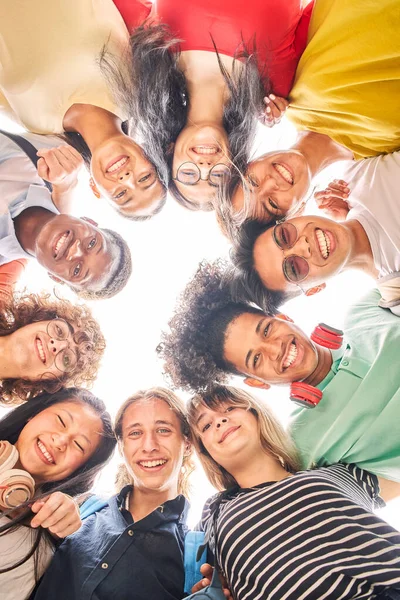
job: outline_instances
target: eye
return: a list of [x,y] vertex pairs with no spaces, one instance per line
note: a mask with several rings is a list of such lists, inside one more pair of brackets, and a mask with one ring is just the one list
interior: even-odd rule
[[127,191],[126,189],[122,191],[115,196],[114,195],[114,199],[118,199],[123,197],[126,193]]
[[266,337],[267,337],[268,334],[270,329],[271,323],[268,323],[263,332],[263,336]]
[[63,365],[65,369],[68,369],[71,365],[71,361],[69,356],[68,355],[64,355],[62,361],[63,361]]
[[83,453],[84,453],[84,448],[76,441],[74,442],[78,449]]
[[170,430],[166,428],[160,428],[156,431],[159,433],[165,434],[166,433],[171,433],[171,430]]
[[92,241],[91,239],[88,245],[88,248],[89,250],[95,247],[97,242],[97,240],[95,236],[93,239],[92,237]]
[[234,410],[236,408],[233,406],[228,406],[225,410],[225,412],[230,412]]
[[259,361],[261,354],[259,353],[255,355],[253,359],[253,366],[255,369]]
[[81,272],[82,267],[81,264],[79,264],[74,268],[73,273],[73,277],[78,277]]
[[149,173],[139,179],[138,182],[138,183],[142,183],[148,181],[150,178],[152,174],[153,173]]
[[203,433],[209,429],[210,428],[210,424],[206,424],[202,429],[202,433]]
[[55,325],[55,330],[58,337],[61,338],[63,337],[64,333],[62,329],[59,325]]
[[63,420],[60,415],[57,415],[58,419],[61,424],[63,428],[66,428],[65,422]]
[[259,184],[256,179],[252,174],[248,174],[247,176],[248,184],[249,182],[251,186],[254,187],[258,188],[259,186]]
[[141,432],[137,430],[133,431],[131,431],[128,435],[128,437],[137,437],[139,436]]
[[279,211],[279,207],[269,196],[268,201],[270,206],[273,210],[278,211]]

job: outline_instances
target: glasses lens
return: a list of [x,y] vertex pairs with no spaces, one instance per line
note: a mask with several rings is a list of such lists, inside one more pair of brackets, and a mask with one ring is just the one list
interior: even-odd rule
[[309,266],[307,261],[305,258],[295,255],[293,255],[286,258],[283,263],[283,271],[286,279],[296,284],[304,280],[307,276],[309,272]]
[[230,169],[227,165],[221,164],[216,164],[211,170],[209,176],[209,182],[216,186],[220,186],[226,183],[229,179],[231,174]]
[[75,369],[77,362],[77,356],[71,349],[67,348],[58,353],[55,360],[55,364],[58,369],[63,372],[67,373],[72,371]]
[[177,180],[184,184],[189,185],[193,185],[197,183],[200,179],[201,174],[197,166],[194,163],[189,162],[182,164],[179,168],[177,172]]
[[288,222],[276,225],[274,229],[274,239],[278,246],[282,249],[289,249],[294,246],[297,240],[297,231],[296,227],[292,224]]
[[54,339],[59,340],[63,340],[67,339],[70,332],[69,326],[64,320],[60,319],[54,319],[48,324],[47,331],[49,336]]

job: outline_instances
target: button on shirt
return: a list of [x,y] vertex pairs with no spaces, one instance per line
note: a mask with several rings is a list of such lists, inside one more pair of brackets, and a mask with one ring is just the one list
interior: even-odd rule
[[184,537],[187,530],[185,523],[189,504],[182,495],[167,502],[140,521],[134,522],[131,513],[124,508],[126,496],[132,488],[127,485],[118,496],[111,498],[106,506],[84,520],[81,529],[63,542],[57,552],[39,587],[35,600],[47,600],[52,597],[61,600],[109,600],[113,598],[120,600],[179,600],[183,597],[184,581],[183,558]]
[[[51,194],[38,174],[31,160],[12,140],[0,133],[0,265],[15,259],[26,258],[33,258],[21,246],[16,236],[13,219],[26,209],[35,206],[42,207],[57,215],[58,211],[52,201]],[[46,136],[24,133],[24,137],[37,148],[50,148],[62,145],[62,141],[54,136]]]
[[321,466],[338,462],[353,463],[379,476],[400,482],[400,434],[398,425],[400,410],[400,329],[399,318],[386,309],[379,308],[380,294],[375,289],[350,309],[345,324],[345,342],[341,350],[332,352],[333,362],[330,372],[318,386],[323,392],[323,398],[315,409],[297,408],[292,415],[291,433],[300,452],[303,467],[307,468],[316,463]]

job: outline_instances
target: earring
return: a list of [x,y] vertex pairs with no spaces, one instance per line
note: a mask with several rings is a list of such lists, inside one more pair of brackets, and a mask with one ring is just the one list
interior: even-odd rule
[[99,191],[93,178],[94,177],[90,177],[89,181],[89,185],[92,191],[96,198],[100,198],[101,196],[100,192]]

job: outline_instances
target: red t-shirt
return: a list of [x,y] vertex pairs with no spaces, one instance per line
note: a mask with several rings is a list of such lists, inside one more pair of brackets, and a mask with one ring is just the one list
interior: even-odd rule
[[[182,51],[195,50],[214,51],[211,35],[219,52],[232,57],[243,39],[251,48],[251,41],[255,40],[257,48],[259,69],[262,74],[270,79],[273,91],[276,95],[287,97],[291,88],[298,62],[307,42],[307,33],[313,5],[313,0],[303,10],[301,0],[156,0],[154,7],[159,22],[168,24],[174,36],[182,40],[181,45]],[[134,26],[130,13],[132,9],[132,0],[114,0],[129,30]]]

